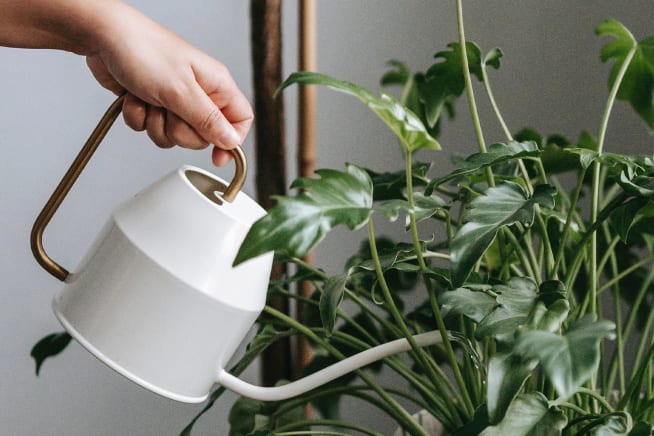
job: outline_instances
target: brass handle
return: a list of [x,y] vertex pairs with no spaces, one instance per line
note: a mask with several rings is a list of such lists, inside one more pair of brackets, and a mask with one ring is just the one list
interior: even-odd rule
[[[36,219],[32,228],[30,240],[32,252],[38,263],[48,272],[56,278],[62,281],[69,275],[68,271],[48,256],[43,247],[42,239],[45,229],[92,156],[122,110],[123,94],[111,104],[93,131]],[[234,177],[222,196],[225,201],[232,202],[242,187],[246,178],[247,168],[246,157],[241,147],[238,146],[231,150],[235,161],[236,168]]]

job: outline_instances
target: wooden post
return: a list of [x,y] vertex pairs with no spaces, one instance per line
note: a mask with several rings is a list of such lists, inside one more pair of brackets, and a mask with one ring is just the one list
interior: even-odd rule
[[[314,174],[316,157],[315,136],[316,86],[304,86],[298,87],[298,131],[297,158],[298,172],[301,177],[310,177]],[[299,4],[298,67],[299,71],[316,71],[316,0],[299,0]],[[305,338],[299,338],[296,345],[294,376],[299,377],[304,367],[311,361],[312,355],[310,344]],[[297,291],[299,295],[310,298],[313,288],[310,281],[304,281],[299,283]],[[297,317],[302,322],[304,315],[304,306],[301,302],[297,304]],[[313,261],[313,257],[310,252],[304,260],[310,265]]]
[[[285,194],[287,182],[286,177],[286,158],[284,134],[284,107],[282,95],[274,97],[274,92],[282,80],[281,0],[251,0],[250,6],[251,22],[251,36],[254,92],[256,173],[256,190],[258,201],[267,210],[275,204],[270,196]],[[276,342],[263,353],[262,383],[267,386],[273,385],[280,379],[290,380],[292,367],[290,345],[290,340],[286,339]],[[283,312],[288,314],[288,304],[285,298],[274,298],[268,304]],[[285,273],[286,265],[274,264],[271,279],[279,278]]]

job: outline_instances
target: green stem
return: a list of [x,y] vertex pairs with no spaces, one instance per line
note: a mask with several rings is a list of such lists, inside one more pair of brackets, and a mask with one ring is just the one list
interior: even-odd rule
[[560,245],[556,255],[553,270],[554,274],[558,277],[558,271],[564,256],[565,249],[570,235],[570,230],[573,218],[573,215],[578,203],[583,186],[583,182],[586,172],[586,168],[583,168],[578,176],[578,182],[569,205],[565,223],[562,232],[562,237]]
[[614,408],[610,404],[600,393],[594,390],[582,387],[577,388],[577,393],[588,396],[594,399],[600,403],[606,411],[610,413],[614,412]]
[[[414,204],[414,194],[412,180],[412,153],[408,150],[405,154],[407,194],[409,206],[409,216],[412,238],[419,265],[422,272],[429,296],[431,308],[439,330],[443,339],[443,344],[456,380],[463,398],[463,402],[468,416],[472,416],[474,412],[474,406],[470,397],[467,385],[464,380],[447,331],[431,282],[425,274],[427,267],[422,254],[422,248],[420,244],[415,217],[413,210]],[[369,222],[369,238],[374,237],[374,231],[372,227],[372,219]],[[379,277],[381,274],[380,283],[383,278],[383,274],[378,273]],[[381,265],[379,265],[379,270],[381,273]]]
[[[604,144],[610,116],[614,104],[622,81],[637,48],[635,40],[632,47],[623,61],[612,85],[602,119],[598,139],[598,154],[603,153]],[[597,261],[597,235],[594,231],[591,237],[591,264],[589,281],[590,301],[590,312],[597,315],[597,292],[598,284]],[[601,166],[600,162],[596,161],[593,165],[592,194],[591,197],[591,212],[590,223],[596,222],[598,216],[601,178],[600,176]]]
[[[464,30],[463,15],[462,0],[456,0],[457,18],[457,22],[464,77],[467,98],[474,129],[480,152],[486,153],[487,149],[484,138],[476,103],[469,68],[469,64],[467,54],[465,34]],[[489,186],[495,186],[494,176],[490,167],[486,167],[486,173],[487,181]]]
[[557,406],[570,409],[582,415],[586,415],[587,411],[575,404],[567,402],[562,402],[557,404]]
[[[433,367],[428,361],[425,351],[417,345],[402,316],[394,301],[390,290],[383,274],[376,243],[373,221],[371,218],[368,222],[368,234],[371,253],[378,281],[390,313],[393,319],[402,332],[414,352],[419,363],[427,373],[434,386],[437,385],[438,376]],[[444,345],[449,343],[447,331],[446,329],[440,330]],[[462,392],[465,401],[467,392]],[[452,353],[451,358],[457,359]]]
[[[380,386],[371,378],[361,370],[355,371],[359,377],[377,393],[392,410],[395,418],[404,426],[411,429],[418,435],[428,436],[422,428],[418,426],[405,409],[398,403]],[[263,311],[281,321],[288,326],[300,332],[319,345],[338,359],[344,359],[345,357],[340,351],[314,333],[311,329],[305,326],[289,316],[269,306],[265,306]]]
[[623,270],[601,286],[598,290],[598,293],[601,293],[618,283],[622,279],[643,266],[654,261],[654,256],[649,256]]
[[481,67],[483,81],[489,101],[494,112],[506,137],[510,141],[514,139],[504,120],[500,112],[490,85],[488,78],[486,66],[485,62],[482,62]]

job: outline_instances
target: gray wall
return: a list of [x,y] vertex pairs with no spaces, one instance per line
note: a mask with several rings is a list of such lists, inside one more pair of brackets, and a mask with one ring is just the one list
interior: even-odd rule
[[[1,49],[0,54],[0,147],[5,156],[0,181],[0,278],[0,419],[3,434],[20,436],[41,435],[176,435],[201,406],[183,405],[150,394],[113,373],[75,344],[57,358],[46,362],[37,380],[29,349],[41,336],[60,329],[50,311],[50,299],[60,285],[34,263],[28,246],[29,232],[33,220],[93,126],[113,97],[96,85],[81,58],[60,52]],[[609,16],[623,21],[638,37],[654,34],[654,4],[651,0],[613,1],[470,1],[465,6],[468,39],[479,42],[484,52],[497,45],[505,51],[504,65],[491,78],[500,107],[513,130],[530,125],[546,133],[560,132],[574,138],[582,128],[596,133],[606,94],[607,66],[599,63],[598,50],[604,42],[593,35],[594,26]],[[319,70],[376,90],[387,59],[402,59],[418,70],[428,67],[432,54],[457,38],[453,2],[411,0],[323,1],[319,3]],[[156,178],[186,162],[210,169],[208,152],[156,149],[145,136],[116,125],[46,233],[45,244],[51,254],[64,266],[75,266],[114,206]],[[196,0],[190,3],[146,0],[131,0],[133,4],[227,64],[242,88],[250,94],[248,7],[245,0]],[[399,169],[401,158],[394,140],[377,119],[353,99],[324,90],[319,91],[318,131],[318,167],[342,168],[346,161],[382,170]],[[651,151],[652,139],[620,103],[611,122],[612,132],[607,139],[607,150]],[[339,271],[341,262],[365,235],[339,231],[330,236],[317,251],[317,262],[329,271]],[[460,105],[458,121],[448,125],[441,141],[445,149],[464,153],[476,150],[465,105]],[[197,424],[197,435],[226,435],[226,413],[234,397],[228,396]],[[286,71],[295,69],[296,1],[284,2]],[[373,425],[385,434],[391,433],[390,422],[358,409],[352,402],[345,412],[361,423]],[[480,90],[477,89],[488,143],[502,139]],[[295,90],[285,92],[291,157],[295,139]],[[442,172],[447,166],[447,151],[420,157],[434,160]],[[214,171],[229,178],[231,168]],[[251,137],[244,147],[252,153]],[[256,370],[247,377],[256,381]]]

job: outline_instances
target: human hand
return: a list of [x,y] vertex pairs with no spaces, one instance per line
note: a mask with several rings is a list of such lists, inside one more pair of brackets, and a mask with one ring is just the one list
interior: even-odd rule
[[110,24],[100,34],[98,48],[87,56],[87,63],[92,73],[101,85],[117,94],[127,93],[123,106],[123,114],[126,124],[137,131],[146,130],[150,138],[160,147],[167,148],[177,145],[193,149],[202,149],[213,143],[212,161],[217,166],[223,165],[231,159],[231,154],[227,150],[244,141],[253,121],[252,107],[239,89],[225,66],[196,48],[171,31],[157,24],[130,7],[111,11],[115,18],[107,17]]

